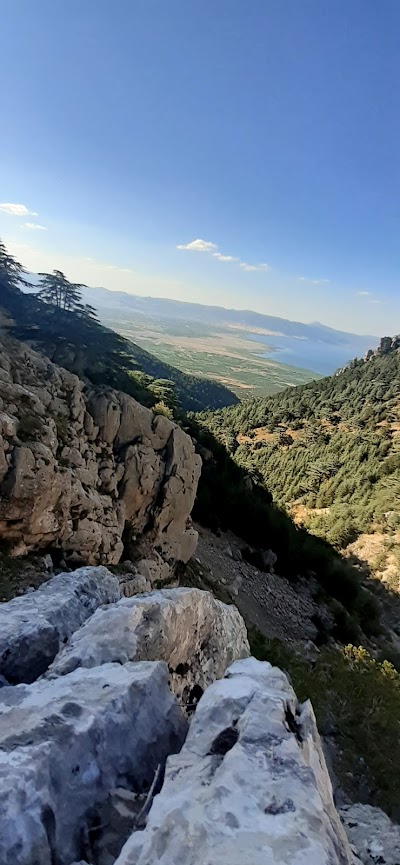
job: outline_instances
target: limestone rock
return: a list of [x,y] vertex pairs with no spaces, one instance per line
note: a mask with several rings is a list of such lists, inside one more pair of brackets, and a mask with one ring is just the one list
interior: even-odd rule
[[123,847],[115,865],[215,865],[335,865],[351,865],[351,851],[333,803],[331,787],[320,745],[313,712],[309,703],[299,706],[285,675],[277,669],[251,658],[233,663],[224,678],[211,686],[200,701],[181,753],[168,759],[164,787],[154,801],[144,831],[134,833]]
[[157,538],[157,544],[166,559],[172,555],[173,559],[187,562],[194,553],[197,545],[197,532],[188,525],[187,515],[191,513],[194,503],[201,466],[201,459],[196,455],[193,459],[193,445],[190,438],[179,427],[175,426],[168,442],[166,477],[162,492],[162,499],[154,521]]
[[0,335],[0,354],[3,362],[0,386],[0,540],[7,541],[15,555],[50,547],[61,548],[70,560],[82,564],[117,564],[123,552],[122,535],[126,526],[137,539],[135,555],[138,559],[154,559],[156,549],[162,558],[166,580],[175,562],[189,560],[197,544],[197,534],[191,527],[189,518],[196,492],[201,463],[188,436],[166,417],[158,416],[126,394],[107,388],[86,388],[81,380],[15,340]]
[[121,575],[119,575],[119,580],[121,593],[123,596],[128,598],[133,596],[151,591],[151,583],[141,574],[132,575],[132,573]]
[[363,865],[400,865],[400,826],[393,823],[390,819],[381,809],[363,804],[354,804],[341,808],[339,811],[346,833],[352,848]]
[[80,666],[93,667],[112,661],[124,664],[128,661],[153,660],[163,660],[169,665],[171,690],[186,704],[202,694],[203,690],[217,678],[221,677],[231,662],[250,654],[245,624],[236,607],[226,605],[214,598],[210,593],[191,588],[178,588],[161,590],[129,599],[123,598],[117,604],[99,609],[71,639],[55,659],[48,672],[49,676],[66,674]]
[[166,580],[170,574],[170,570],[168,565],[156,551],[151,559],[141,559],[136,564],[137,571],[151,586]]
[[23,682],[32,682],[47,669],[62,645],[95,611],[101,605],[117,602],[120,597],[119,580],[104,567],[84,567],[70,573],[62,573],[54,577],[34,591],[0,605],[0,672],[12,684]]
[[157,766],[182,745],[187,729],[185,720],[167,685],[167,669],[163,663],[109,664],[94,670],[80,670],[53,681],[41,680],[33,684],[1,689],[0,695],[0,809],[1,813],[0,858],[1,865],[67,865],[83,856],[91,862],[90,845],[103,803],[112,789],[119,787],[142,791],[150,785]]

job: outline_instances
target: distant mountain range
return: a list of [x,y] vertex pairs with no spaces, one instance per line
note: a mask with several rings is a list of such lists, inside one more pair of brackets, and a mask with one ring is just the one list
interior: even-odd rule
[[238,310],[161,298],[139,296],[123,292],[110,291],[104,288],[85,288],[84,293],[85,302],[92,304],[100,313],[106,310],[134,315],[137,321],[159,320],[178,321],[234,329],[237,336],[242,332],[244,338],[260,343],[260,353],[266,356],[273,352],[273,360],[309,369],[322,374],[329,374],[352,358],[363,356],[367,350],[376,347],[379,338],[371,335],[359,335],[331,328],[318,322],[307,324],[267,315],[250,310]]
[[357,340],[369,347],[377,342],[378,338],[370,335],[362,336],[334,329],[317,322],[306,324],[260,313],[250,310],[239,310],[161,298],[139,296],[124,292],[111,291],[104,288],[87,288],[83,291],[85,302],[91,303],[97,308],[120,309],[126,307],[146,316],[173,319],[177,319],[207,323],[241,325],[250,329],[262,329],[277,335],[282,335],[336,344],[344,344]]
[[[109,321],[109,316],[123,312],[126,317],[145,327],[150,322],[177,322],[229,331],[237,337],[259,343],[259,355],[273,360],[319,373],[323,375],[330,374],[353,358],[363,356],[365,352],[378,344],[378,337],[371,335],[359,335],[334,329],[318,322],[307,324],[249,310],[238,310],[161,298],[140,296],[120,291],[113,291],[100,287],[88,287],[83,290],[83,300],[98,309],[100,318]],[[37,281],[37,275],[32,275],[32,282]]]

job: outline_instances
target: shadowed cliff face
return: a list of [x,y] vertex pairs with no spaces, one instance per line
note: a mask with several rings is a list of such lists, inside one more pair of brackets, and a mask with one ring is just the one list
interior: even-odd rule
[[197,534],[191,527],[189,518],[195,497],[201,464],[189,437],[166,417],[157,415],[125,394],[108,389],[89,389],[75,376],[15,340],[0,336],[0,541],[8,541],[14,554],[45,548],[58,548],[74,562],[118,564],[123,551],[122,532],[134,539],[137,557],[156,559],[158,577],[166,577],[175,561],[187,561],[196,548]]

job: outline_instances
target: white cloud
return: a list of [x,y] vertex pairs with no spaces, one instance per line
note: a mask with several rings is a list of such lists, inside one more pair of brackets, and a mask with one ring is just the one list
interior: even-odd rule
[[37,212],[30,211],[26,206],[22,204],[12,203],[0,203],[0,210],[10,215],[17,216],[27,216],[29,215],[34,216],[38,216]]
[[330,281],[329,279],[323,278],[315,279],[302,276],[298,277],[299,281],[306,282],[316,285],[325,284],[329,283]]
[[236,257],[229,255],[225,255],[219,252],[214,252],[213,255],[215,257],[219,260],[223,262],[236,262],[240,260]]
[[217,258],[219,261],[227,263],[237,263],[241,269],[247,272],[252,272],[261,271],[265,272],[271,269],[269,265],[265,263],[254,265],[241,261],[238,257],[224,254],[220,251],[217,244],[200,239],[196,239],[186,244],[180,244],[175,247],[179,250],[203,252],[207,252],[212,253],[213,257]]
[[265,263],[261,263],[256,265],[249,264],[245,262],[240,262],[239,267],[247,272],[254,272],[261,271],[265,272],[271,269],[269,265]]
[[377,305],[383,304],[382,303],[382,301],[378,299],[374,299],[372,296],[372,292],[368,291],[356,291],[356,296],[362,297],[366,299],[368,304]]
[[27,223],[23,223],[21,227],[26,229],[33,230],[40,230],[45,231],[49,230],[45,226],[35,223],[29,222],[25,222]]
[[202,252],[211,252],[214,250],[218,250],[217,244],[207,241],[201,239],[197,239],[192,241],[187,244],[181,244],[177,245],[177,249],[182,250]]

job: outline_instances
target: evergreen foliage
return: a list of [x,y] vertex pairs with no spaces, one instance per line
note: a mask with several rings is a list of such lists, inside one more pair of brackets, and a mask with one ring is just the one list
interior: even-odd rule
[[[292,581],[314,578],[319,585],[320,600],[324,600],[330,606],[334,621],[333,634],[340,642],[361,639],[361,631],[369,635],[379,630],[379,618],[377,605],[373,597],[363,591],[358,568],[338,554],[328,542],[311,534],[304,528],[297,526],[283,508],[276,505],[256,470],[248,470],[238,464],[222,443],[194,417],[190,416],[186,421],[185,427],[196,443],[196,447],[204,461],[193,512],[194,519],[214,531],[230,529],[254,548],[260,550],[272,549],[277,556],[276,571]],[[320,642],[326,640],[329,636],[321,625],[320,632]]]
[[51,305],[54,309],[67,311],[94,318],[96,318],[94,309],[83,304],[81,298],[81,291],[85,286],[82,284],[74,284],[70,282],[61,271],[55,270],[51,273],[39,273],[41,287],[37,295],[38,298]]
[[30,285],[26,278],[27,274],[25,269],[8,251],[0,237],[0,281],[1,295],[0,299],[7,298],[19,293],[21,284],[26,285]]
[[394,531],[400,527],[400,340],[384,338],[377,353],[371,353],[365,361],[353,361],[348,368],[333,376],[263,399],[254,400],[214,413],[204,413],[197,416],[197,422],[209,430],[229,449],[238,465],[259,477],[272,494],[275,502],[280,506],[303,505],[303,523],[339,549],[343,549],[360,534],[377,530]]

